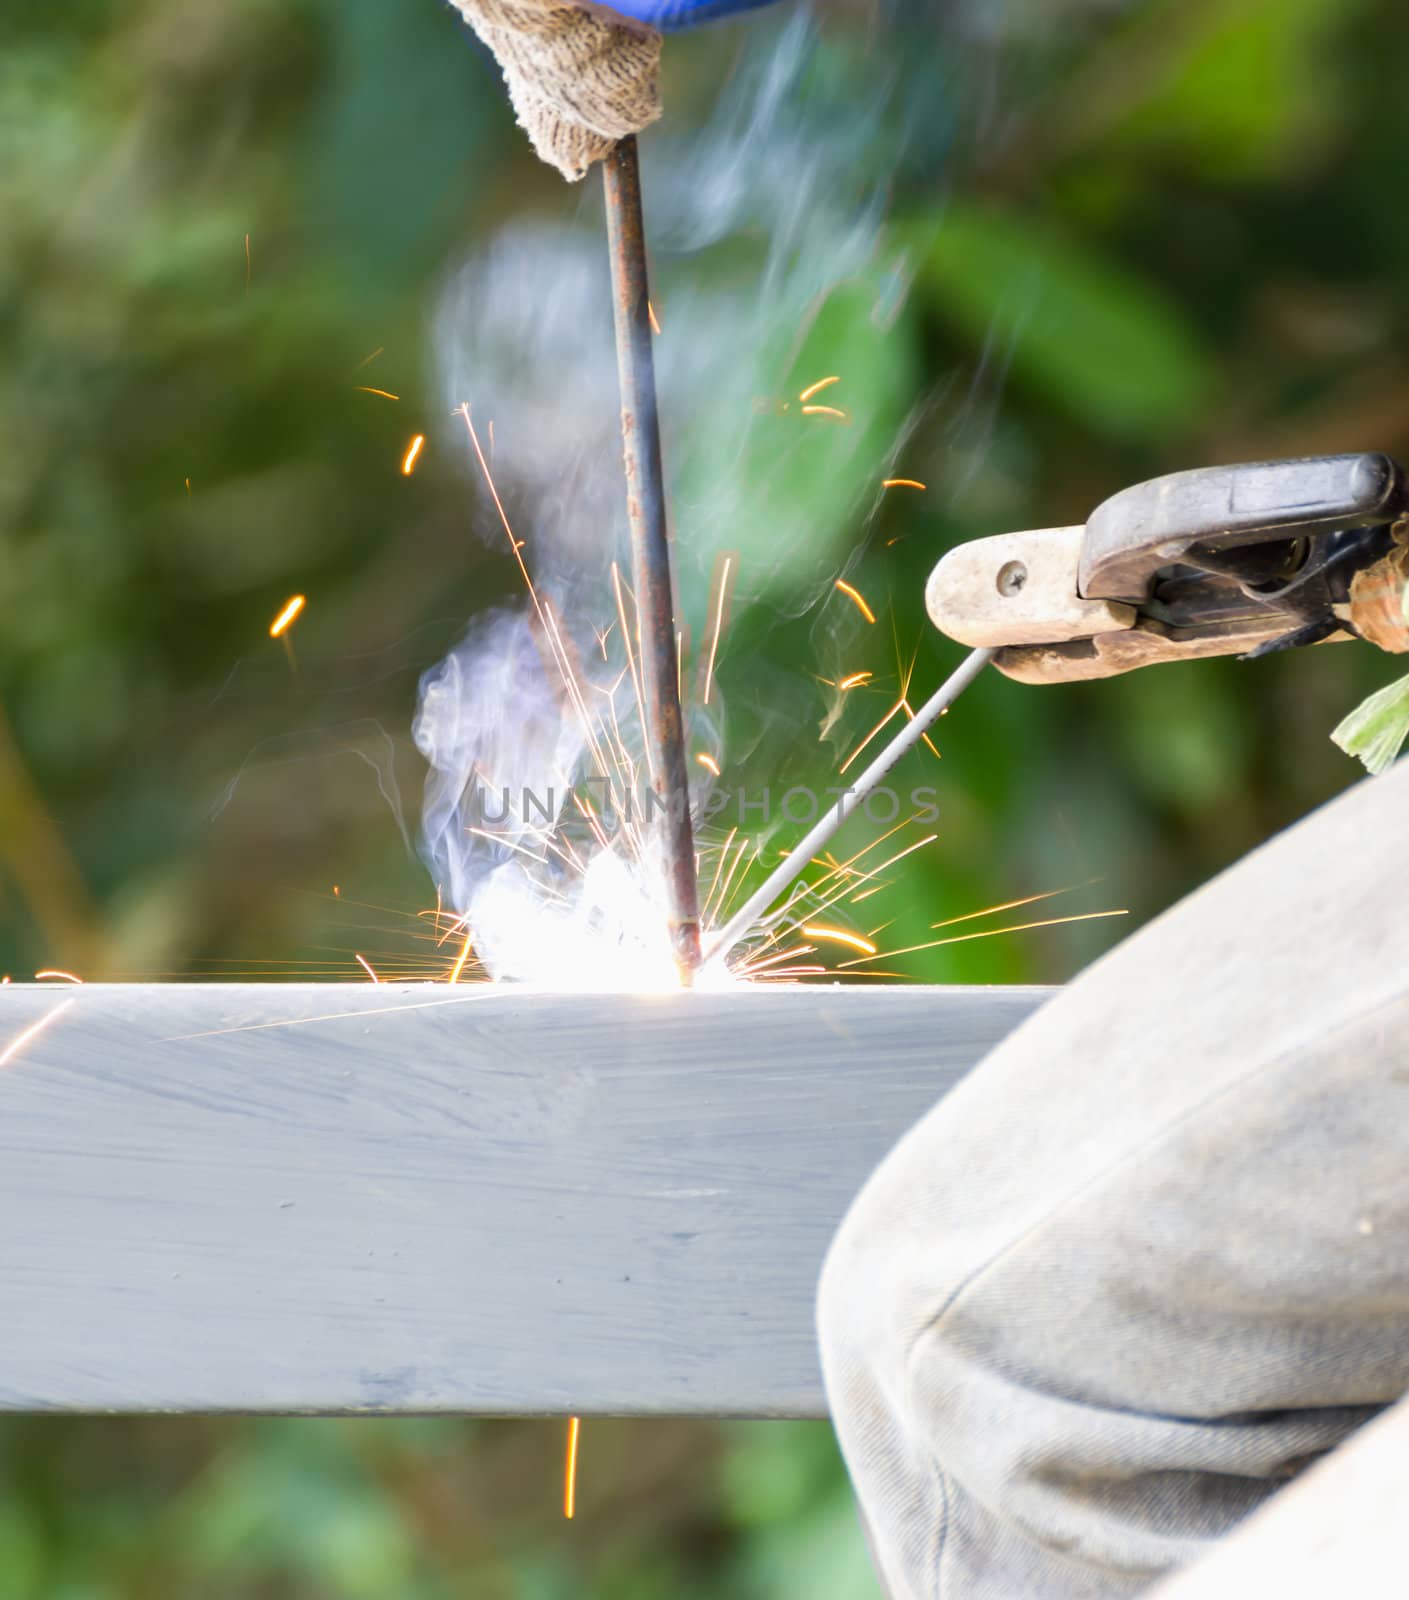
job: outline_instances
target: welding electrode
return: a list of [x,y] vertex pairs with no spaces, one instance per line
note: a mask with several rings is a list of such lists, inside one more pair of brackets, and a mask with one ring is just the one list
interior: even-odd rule
[[698,892],[679,681],[677,639],[661,454],[637,147],[634,136],[621,139],[603,163],[621,405],[628,516],[642,677],[645,744],[653,789],[662,807],[660,819],[672,946],[683,983],[689,984],[701,960]]
[[995,652],[987,647],[975,649],[880,753],[833,808],[829,810],[722,929],[704,957],[707,962],[722,961],[764,915],[776,897],[791,886],[806,868],[817,851],[823,847],[906,753],[921,740],[928,729],[989,664]]

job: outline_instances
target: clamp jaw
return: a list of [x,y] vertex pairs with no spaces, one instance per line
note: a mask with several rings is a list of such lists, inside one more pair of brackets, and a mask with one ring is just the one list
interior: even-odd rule
[[1018,681],[1045,683],[1111,676],[1153,663],[1230,654],[1253,656],[1333,639],[1360,637],[1394,653],[1409,652],[1409,629],[1403,602],[1409,567],[1409,479],[1386,454],[1364,453],[1183,471],[1128,488],[1102,503],[1084,525],[1009,534],[972,541],[949,552],[933,570],[926,588],[926,608],[937,628],[960,643],[995,648],[997,668]]

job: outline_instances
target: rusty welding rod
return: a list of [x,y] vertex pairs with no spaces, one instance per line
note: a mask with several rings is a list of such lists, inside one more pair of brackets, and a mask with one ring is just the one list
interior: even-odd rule
[[729,921],[704,954],[705,964],[722,961],[764,916],[775,899],[798,879],[818,849],[825,845],[899,761],[920,740],[935,721],[977,677],[992,658],[995,651],[987,647],[974,649],[933,695],[869,765],[855,783],[821,819]]
[[661,825],[672,947],[683,982],[688,985],[701,961],[698,888],[679,682],[677,639],[655,381],[641,194],[636,138],[622,139],[603,162],[607,225],[610,255],[633,583],[637,612],[643,698],[644,734],[652,787],[662,805]]

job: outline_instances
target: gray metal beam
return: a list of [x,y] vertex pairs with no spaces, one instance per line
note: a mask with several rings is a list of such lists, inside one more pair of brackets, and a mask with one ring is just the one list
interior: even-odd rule
[[559,996],[508,989],[371,985],[9,986],[0,990],[0,1183],[0,1410],[823,1416],[811,1308],[820,1261],[851,1196],[895,1139],[1051,991],[1035,989],[783,988],[660,996]]

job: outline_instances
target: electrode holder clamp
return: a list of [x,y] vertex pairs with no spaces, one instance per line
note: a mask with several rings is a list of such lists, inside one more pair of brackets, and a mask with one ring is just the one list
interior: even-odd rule
[[926,608],[937,629],[962,644],[995,648],[998,669],[1018,681],[1046,683],[1111,676],[1155,663],[1231,654],[1247,656],[1356,636],[1396,653],[1409,652],[1403,604],[1409,565],[1409,481],[1400,465],[1382,453],[1364,453],[1195,469],[1136,484],[1101,503],[1084,525],[1006,534],[969,542],[947,553],[934,569],[926,586]]

